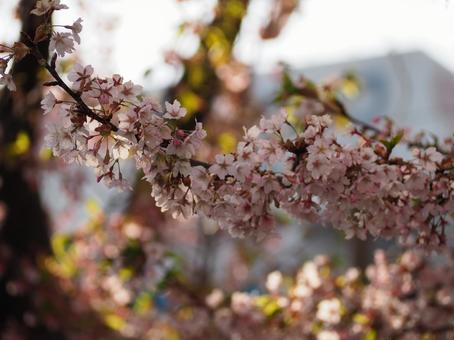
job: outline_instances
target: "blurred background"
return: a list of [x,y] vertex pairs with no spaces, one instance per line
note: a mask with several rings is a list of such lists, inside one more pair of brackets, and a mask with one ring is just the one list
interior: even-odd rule
[[[296,79],[301,75],[322,84],[336,84],[340,98],[352,116],[370,123],[375,117],[390,116],[401,126],[415,131],[426,130],[442,137],[454,132],[454,4],[443,0],[133,0],[66,1],[71,10],[55,12],[54,24],[70,24],[79,17],[83,18],[82,44],[74,57],[63,61],[59,67],[64,75],[75,63],[92,64],[99,75],[120,74],[126,79],[143,85],[146,91],[160,99],[178,98],[190,113],[184,127],[191,127],[195,119],[204,123],[208,132],[207,144],[200,153],[209,161],[217,152],[232,152],[244,126],[255,124],[260,117],[276,110],[273,100],[280,88],[283,71],[287,70]],[[90,310],[102,311],[100,326],[92,327],[94,334],[106,327],[134,337],[145,322],[131,308],[142,292],[148,289],[144,283],[178,270],[189,287],[204,293],[217,286],[225,290],[259,290],[266,273],[276,269],[291,274],[306,260],[318,254],[329,254],[340,268],[354,265],[364,268],[371,260],[374,248],[385,247],[397,253],[396,246],[382,241],[345,241],[343,235],[317,225],[304,225],[276,210],[280,223],[276,235],[262,242],[232,239],[212,222],[197,218],[176,221],[157,210],[150,196],[150,187],[140,182],[141,177],[130,164],[128,174],[134,188],[132,192],[120,193],[98,184],[92,171],[59,163],[43,145],[44,126],[58,117],[42,117],[38,106],[43,93],[39,85],[47,76],[28,58],[14,66],[13,72],[24,77],[17,95],[2,90],[0,97],[0,251],[2,323],[11,333],[63,337],[64,322],[52,312],[41,314],[43,305],[55,311],[69,303],[74,314],[96,324]],[[10,43],[18,39],[20,30],[32,29],[39,23],[26,12],[35,4],[32,0],[0,0],[0,42]],[[146,248],[150,242],[166,249],[160,274],[148,272],[143,263],[154,250]],[[132,296],[123,299],[112,293],[112,301],[107,304],[105,279],[120,276],[119,282]],[[57,291],[62,296],[58,306],[48,307],[46,297]],[[153,297],[155,306],[165,306],[166,298],[156,293]],[[293,110],[296,117],[307,103],[303,98]],[[83,296],[74,307],[73,296]],[[126,327],[124,320],[134,325],[135,330]],[[341,130],[346,122],[338,121]]]

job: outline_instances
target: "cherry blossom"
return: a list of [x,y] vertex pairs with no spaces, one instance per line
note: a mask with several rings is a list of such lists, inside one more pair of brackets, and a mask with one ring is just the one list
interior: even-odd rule
[[340,340],[340,335],[336,332],[334,331],[324,330],[317,334],[317,340]]
[[[173,118],[182,117],[180,104],[176,101],[173,105],[167,104],[167,112],[161,117],[160,107],[153,101],[142,99],[140,87],[117,76],[105,79],[91,76],[91,68],[78,67],[69,77],[73,82],[73,89],[82,86],[82,98],[103,117],[117,116],[118,125],[115,130],[101,121],[87,122],[70,108],[68,114],[73,128],[73,146],[51,143],[56,153],[68,155],[70,159],[87,159],[87,165],[94,167],[99,180],[104,180],[111,186],[116,183],[125,187],[118,164],[121,160],[135,157],[138,168],[142,169],[153,188],[152,194],[162,209],[177,215],[201,214],[216,220],[220,226],[236,236],[265,235],[273,229],[272,206],[276,205],[301,218],[320,222],[343,230],[348,237],[366,238],[368,233],[376,237],[394,235],[406,242],[411,242],[428,247],[435,247],[444,243],[445,215],[449,212],[442,205],[436,213],[433,201],[441,193],[447,205],[452,204],[452,191],[449,179],[444,186],[433,177],[434,186],[428,187],[429,180],[421,181],[428,166],[419,160],[412,162],[399,161],[402,165],[389,164],[374,150],[380,150],[380,142],[369,142],[370,146],[340,144],[333,133],[329,116],[307,116],[305,131],[287,140],[283,136],[283,126],[287,123],[285,111],[269,118],[262,118],[259,126],[246,130],[244,140],[239,143],[236,154],[216,155],[214,164],[205,168],[191,164],[206,134],[199,122],[193,131],[185,131],[168,125],[164,119],[172,112],[177,112]],[[440,156],[429,149],[427,158],[436,168],[441,162]],[[433,222],[427,220],[428,215],[423,205],[432,210]],[[393,214],[396,218],[387,220],[376,217]],[[282,167],[278,173],[271,169],[278,164]],[[170,174],[171,182],[166,177],[166,173]],[[268,165],[269,170],[264,170],[264,164]],[[416,198],[420,205],[414,205]]]
[[122,85],[118,95],[120,99],[132,101],[134,101],[138,95],[142,93],[142,86],[138,85],[134,85],[130,80]]
[[80,43],[80,35],[79,35],[81,32],[83,27],[82,26],[82,21],[84,21],[80,18],[79,18],[70,26],[65,26],[65,28],[67,28],[71,30],[74,39],[79,45]]
[[57,103],[57,100],[52,92],[48,92],[44,97],[42,101],[41,102],[41,107],[43,111],[44,116],[45,115],[51,112],[53,112],[52,111]]
[[[421,182],[428,165],[419,160],[407,162],[400,160],[402,167],[386,163],[386,159],[374,150],[380,150],[380,142],[369,142],[369,146],[339,144],[331,127],[332,122],[328,116],[307,116],[305,131],[289,139],[283,135],[283,126],[287,124],[285,111],[260,121],[260,127],[253,127],[246,131],[244,138],[238,145],[236,154],[216,155],[214,164],[208,167],[208,172],[198,164],[190,165],[206,134],[200,122],[192,132],[171,127],[164,121],[173,111],[172,120],[183,116],[180,104],[176,101],[172,105],[166,102],[167,112],[161,117],[160,106],[150,99],[141,99],[141,88],[130,82],[124,83],[120,75],[105,79],[91,76],[91,68],[79,66],[70,75],[74,88],[82,87],[82,97],[91,108],[100,112],[100,117],[117,116],[119,131],[99,121],[88,123],[83,119],[79,122],[79,115],[69,110],[71,124],[80,124],[72,133],[78,135],[69,151],[69,144],[52,146],[57,154],[63,153],[71,159],[87,159],[87,165],[95,167],[98,178],[111,186],[117,184],[124,186],[118,161],[132,157],[136,158],[137,167],[143,170],[146,178],[153,186],[152,194],[161,208],[175,215],[201,214],[216,220],[220,226],[236,236],[265,235],[273,229],[272,205],[277,205],[298,217],[333,226],[344,231],[347,237],[366,238],[368,233],[374,236],[399,236],[403,242],[411,242],[427,247],[435,247],[444,243],[445,216],[449,211],[440,205],[439,213],[435,212],[432,200],[441,193],[447,205],[452,204],[452,188],[448,185],[442,185],[428,186],[429,181]],[[441,163],[440,155],[429,149],[427,158],[435,168]],[[415,200],[432,210],[433,222],[427,220],[427,210],[414,204]],[[392,225],[376,216],[390,215],[395,214]],[[277,163],[282,168],[278,173],[271,170]],[[166,179],[166,173],[171,174],[171,182]],[[431,223],[436,223],[428,233],[428,228]],[[268,164],[269,170],[264,170],[263,164]],[[88,158],[83,152],[93,155]]]
[[68,74],[68,79],[72,84],[74,89],[79,90],[80,90],[85,87],[85,85],[89,83],[90,78],[94,71],[93,67],[90,65],[88,65],[84,67],[80,64],[76,63]]
[[0,85],[4,85],[11,91],[16,91],[16,86],[11,75],[12,74],[0,73]]
[[273,293],[278,291],[281,286],[283,279],[283,278],[282,274],[278,271],[271,272],[273,273],[268,274],[265,285],[268,291],[272,292]]
[[174,100],[172,104],[168,102],[165,103],[166,112],[165,113],[163,117],[169,119],[179,119],[185,116],[187,112],[187,110],[181,106],[180,102],[178,100]]
[[53,152],[56,156],[60,156],[72,149],[75,145],[74,140],[69,129],[63,127],[56,124],[48,126],[48,133],[45,138],[46,145],[51,148]]
[[38,0],[35,7],[31,12],[31,13],[36,15],[39,16],[43,15],[51,11],[55,10],[68,9],[68,6],[61,4],[60,5],[60,0]]
[[234,161],[234,157],[231,153],[226,155],[216,155],[215,159],[216,163],[215,164],[211,166],[209,170],[211,174],[218,176],[220,179],[224,179],[228,174],[232,175],[233,173],[232,165]]
[[338,299],[334,298],[335,299],[324,300],[320,301],[317,308],[316,318],[324,322],[332,324],[336,324],[340,322],[341,318],[341,303]]
[[64,33],[56,32],[52,37],[50,42],[49,47],[51,51],[56,51],[59,56],[64,57],[66,53],[67,54],[72,53],[74,50],[74,42],[72,36],[68,33]]
[[[393,338],[419,338],[421,334],[429,334],[435,337],[452,335],[453,324],[449,312],[453,306],[452,298],[448,297],[454,283],[449,265],[431,265],[421,252],[406,251],[396,262],[389,262],[381,250],[375,254],[375,261],[364,271],[369,280],[365,283],[359,270],[355,268],[350,268],[340,275],[333,274],[333,266],[327,256],[319,256],[305,263],[291,283],[276,291],[277,285],[271,285],[269,292],[253,293],[233,292],[230,299],[217,291],[217,296],[223,296],[221,303],[217,303],[215,308],[215,317],[227,321],[227,327],[221,327],[225,335],[234,334],[247,339],[261,338],[272,339],[288,339],[315,338],[324,340],[339,339],[362,339],[371,336],[378,339]],[[277,283],[282,280],[279,272],[272,272],[268,277],[278,278]]]
[[440,162],[444,159],[443,158],[442,154],[437,151],[434,147],[429,147],[429,148],[425,150],[415,149],[413,153],[418,158],[419,162],[427,171],[432,172],[436,171],[437,169],[437,164],[442,163]]

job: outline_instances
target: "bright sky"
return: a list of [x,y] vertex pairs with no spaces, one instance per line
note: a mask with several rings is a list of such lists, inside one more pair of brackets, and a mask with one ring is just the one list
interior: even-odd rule
[[[402,51],[418,49],[424,51],[454,72],[454,5],[447,0],[304,0],[300,9],[294,15],[280,38],[272,41],[262,42],[257,38],[257,30],[271,0],[253,0],[251,14],[245,22],[236,52],[240,59],[263,71],[281,60],[300,67],[332,63]],[[104,72],[116,72],[141,83],[143,72],[150,67],[154,68],[153,78],[155,86],[169,81],[168,69],[155,66],[162,62],[162,52],[173,46],[176,29],[181,19],[202,12],[205,17],[210,14],[206,10],[214,0],[191,0],[198,6],[179,5],[173,0],[132,0],[86,1],[86,11],[75,10],[78,0],[62,0],[74,10],[60,12],[57,21],[61,23],[71,22],[79,16],[83,16],[85,26],[82,54],[85,60]],[[0,3],[0,40],[12,41],[18,29],[17,24],[11,21],[15,0],[2,1]],[[107,33],[100,28],[106,15],[114,19],[114,30]]]

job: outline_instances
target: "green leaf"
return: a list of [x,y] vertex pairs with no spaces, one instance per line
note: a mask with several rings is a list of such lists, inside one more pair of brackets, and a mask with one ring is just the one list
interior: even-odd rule
[[283,74],[281,86],[280,90],[276,96],[273,101],[274,103],[278,103],[292,95],[300,94],[299,93],[300,90],[296,87],[286,69]]
[[392,138],[392,139],[388,141],[384,140],[381,140],[381,143],[386,147],[388,154],[389,155],[397,144],[400,142],[404,134],[403,130],[400,130],[397,135]]
[[365,335],[364,340],[376,340],[377,338],[377,334],[375,330],[374,329],[370,329]]

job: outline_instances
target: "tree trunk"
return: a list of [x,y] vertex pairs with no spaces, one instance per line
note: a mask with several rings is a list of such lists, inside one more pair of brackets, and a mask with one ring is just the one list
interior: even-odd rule
[[[41,97],[38,74],[41,68],[32,56],[28,56],[13,65],[12,73],[18,90],[12,93],[5,88],[0,96],[0,200],[6,208],[6,216],[0,223],[0,299],[1,303],[0,314],[0,334],[9,334],[13,328],[20,337],[38,339],[59,339],[64,337],[56,331],[51,330],[34,320],[32,302],[35,298],[33,289],[23,292],[21,280],[26,272],[30,274],[37,268],[37,260],[40,256],[49,254],[50,250],[48,220],[42,205],[36,183],[32,178],[35,162],[32,148],[35,144],[40,117],[39,104]],[[33,36],[36,28],[44,18],[29,14],[35,5],[36,0],[21,0],[18,6],[18,15],[22,23],[21,31]],[[22,151],[13,149],[19,135],[26,139]],[[48,54],[48,41],[39,46],[44,56]]]

